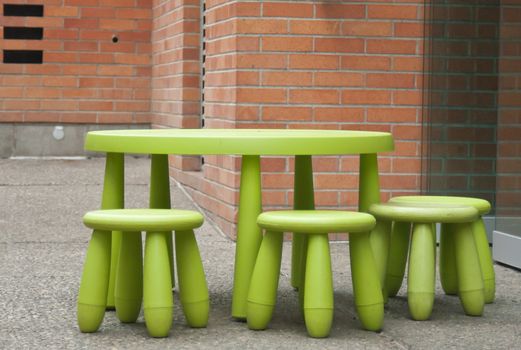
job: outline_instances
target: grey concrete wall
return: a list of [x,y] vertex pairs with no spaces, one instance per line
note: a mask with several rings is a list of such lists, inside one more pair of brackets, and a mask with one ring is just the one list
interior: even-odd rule
[[[84,142],[85,136],[88,131],[96,130],[150,128],[149,124],[131,125],[124,125],[120,124],[114,125],[62,124],[34,124],[0,123],[0,158],[21,157],[69,156],[100,156],[104,155],[100,153],[86,152],[84,149]],[[60,140],[52,136],[56,126],[63,126],[64,137]]]

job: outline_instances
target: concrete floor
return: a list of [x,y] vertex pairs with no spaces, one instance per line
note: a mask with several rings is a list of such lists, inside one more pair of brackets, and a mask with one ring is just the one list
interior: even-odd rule
[[[384,330],[378,334],[362,330],[354,312],[347,243],[333,243],[332,247],[335,288],[335,317],[330,338],[318,340],[307,337],[304,324],[298,310],[296,294],[289,285],[289,269],[290,245],[285,245],[277,308],[269,329],[262,332],[249,331],[245,324],[230,320],[231,292],[235,244],[223,236],[208,222],[197,232],[211,296],[211,313],[207,329],[191,329],[187,327],[176,296],[173,328],[168,339],[152,339],[147,336],[142,316],[137,324],[119,324],[113,312],[107,312],[102,328],[95,334],[80,334],[76,324],[76,299],[83,261],[90,233],[81,223],[82,213],[100,207],[104,163],[102,159],[86,160],[0,160],[0,313],[0,349],[154,349],[158,348],[193,349],[403,349],[463,348],[476,349],[521,349],[521,272],[496,264],[497,284],[497,298],[495,304],[487,305],[483,318],[465,317],[457,298],[443,295],[438,283],[433,315],[430,321],[416,322],[409,319],[403,287],[399,297],[390,300],[386,308]],[[127,207],[147,206],[149,160],[127,158],[126,197]],[[172,188],[173,203],[179,208],[194,208],[193,202],[173,183]]]

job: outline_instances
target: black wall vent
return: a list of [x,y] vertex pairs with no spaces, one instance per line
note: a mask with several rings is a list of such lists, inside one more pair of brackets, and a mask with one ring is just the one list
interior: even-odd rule
[[42,40],[43,36],[43,28],[39,27],[4,27],[4,39],[38,40]]
[[[43,50],[3,50],[3,63],[17,64],[43,64]],[[43,40],[43,28],[39,27],[3,27],[3,38],[7,40]],[[3,16],[6,17],[10,16],[25,17],[43,17],[44,9],[43,5],[8,4],[7,4],[3,4]]]
[[43,5],[33,5],[11,4],[3,4],[3,16],[20,16],[24,17],[28,16],[33,17],[43,17],[44,8]]
[[41,64],[43,61],[43,51],[39,50],[3,50],[3,63],[22,63]]

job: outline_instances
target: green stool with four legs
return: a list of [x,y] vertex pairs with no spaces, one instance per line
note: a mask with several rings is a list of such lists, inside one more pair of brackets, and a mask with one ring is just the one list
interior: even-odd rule
[[[94,229],[87,253],[78,298],[78,319],[79,327],[82,332],[95,332],[101,324],[105,313],[111,263],[111,231],[122,231],[117,269],[115,291],[115,305],[117,317],[124,323],[134,323],[138,317],[143,299],[144,303],[144,315],[148,333],[153,337],[166,337],[171,329],[173,305],[171,270],[168,248],[169,232],[175,230],[175,240],[176,260],[181,304],[188,324],[192,327],[205,327],[208,321],[209,305],[208,291],[201,259],[193,229],[202,226],[203,216],[195,211],[164,209],[115,209],[88,212],[83,219],[86,226]],[[143,267],[141,231],[147,231]]]
[[[478,316],[482,315],[484,306],[484,288],[478,253],[473,235],[472,224],[480,217],[478,212],[473,206],[463,206],[422,203],[392,203],[371,205],[369,212],[377,218],[377,225],[373,233],[391,236],[390,240],[401,243],[393,247],[391,242],[390,257],[388,264],[387,274],[396,277],[396,273],[392,275],[392,269],[405,264],[401,261],[393,261],[394,256],[404,256],[395,252],[399,246],[407,254],[409,232],[408,228],[411,222],[413,225],[409,261],[408,286],[407,290],[409,310],[413,320],[425,320],[430,317],[434,301],[435,287],[436,241],[435,224],[440,223],[449,227],[452,236],[455,269],[457,273],[458,292],[463,309],[467,315]],[[386,270],[380,270],[380,277],[385,281]],[[384,281],[384,295],[391,288],[387,287],[388,283]],[[394,221],[393,232],[389,229]]]
[[[472,223],[472,230],[479,258],[479,262],[483,278],[485,294],[485,303],[492,303],[495,298],[495,275],[492,258],[485,227],[482,216],[490,212],[491,206],[488,201],[481,199],[468,197],[446,196],[399,196],[391,199],[390,202],[403,203],[408,203],[412,204],[417,203],[447,204],[469,206],[474,207],[479,213],[479,218]],[[451,231],[451,224],[442,224],[441,228],[440,247],[440,278],[442,286],[446,294],[453,295],[457,295],[457,278],[454,251],[454,235]],[[389,295],[395,296],[400,287],[402,282],[407,252],[408,241],[405,241],[405,235],[395,241],[391,240],[391,251],[389,259],[393,262],[395,272],[387,270],[392,273],[387,275],[387,284]]]
[[366,330],[378,331],[382,328],[384,309],[378,272],[373,256],[368,236],[375,223],[374,217],[368,214],[354,212],[319,210],[288,210],[261,213],[256,223],[265,231],[252,276],[248,295],[247,320],[250,329],[261,330],[266,328],[271,319],[276,300],[280,270],[283,238],[283,232],[304,234],[308,237],[305,269],[301,276],[304,280],[299,289],[303,302],[304,316],[308,334],[313,337],[328,337],[333,319],[333,288],[328,233],[349,232],[351,239],[358,239],[365,244],[358,244],[355,250],[351,245],[351,264],[355,303],[360,320]]

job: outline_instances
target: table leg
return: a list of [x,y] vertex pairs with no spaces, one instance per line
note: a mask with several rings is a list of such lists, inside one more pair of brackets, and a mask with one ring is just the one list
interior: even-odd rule
[[[363,212],[367,212],[369,208],[372,204],[380,202],[379,178],[377,156],[376,154],[360,154],[360,160],[359,183],[359,211]],[[373,252],[373,257],[380,274],[380,276],[384,276],[386,271],[389,244],[390,240],[390,232],[389,228],[384,230],[374,230],[371,234],[371,245]]]
[[[150,208],[161,209],[171,209],[171,204],[170,191],[169,176],[168,155],[160,154],[153,154],[151,157],[151,169],[150,192],[149,202]],[[175,287],[175,273],[173,261],[173,255],[172,232],[167,232],[167,246],[170,265],[172,287]]]
[[363,212],[367,212],[371,204],[378,203],[380,202],[379,175],[378,171],[377,154],[361,154],[360,157],[359,186],[359,211]]
[[262,212],[261,184],[260,169],[260,157],[256,155],[244,155],[242,158],[240,192],[237,231],[237,236],[234,277],[234,284],[232,302],[232,317],[242,320],[246,319],[247,307],[247,299],[250,281],[255,262],[262,238],[261,230],[256,223],[257,217]]
[[[314,189],[313,182],[312,159],[310,155],[297,155],[295,158],[294,185],[294,210],[314,209]],[[295,288],[299,288],[300,296],[301,303],[303,303],[303,291],[300,287],[304,281],[304,277],[302,271],[306,271],[307,241],[307,235],[294,233],[292,243],[291,285]]]
[[[124,207],[124,153],[107,153],[103,191],[101,209],[120,209]],[[107,309],[114,309],[115,305],[114,294],[118,260],[119,260],[119,256],[122,232],[117,231],[112,232],[111,256],[110,275],[107,298]]]

